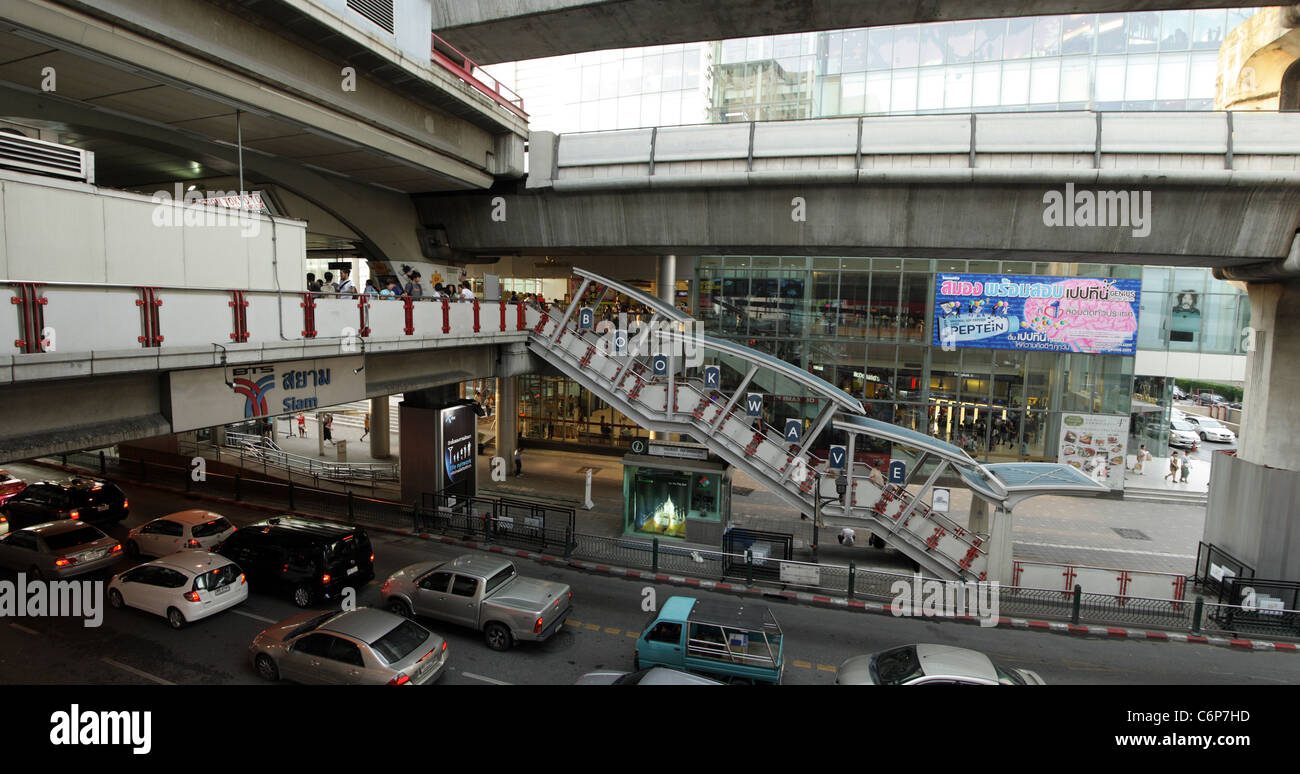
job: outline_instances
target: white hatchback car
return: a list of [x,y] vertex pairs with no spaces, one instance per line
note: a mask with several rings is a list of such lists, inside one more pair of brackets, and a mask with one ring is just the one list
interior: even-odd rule
[[205,510],[187,510],[164,516],[130,530],[126,544],[127,553],[132,556],[144,555],[161,557],[185,550],[208,551],[219,545],[237,529],[220,514]]
[[135,567],[112,578],[108,588],[108,601],[115,609],[128,606],[166,617],[172,628],[179,629],[187,623],[199,620],[244,602],[248,596],[248,585],[243,571],[234,563],[220,555],[201,551],[181,551]]

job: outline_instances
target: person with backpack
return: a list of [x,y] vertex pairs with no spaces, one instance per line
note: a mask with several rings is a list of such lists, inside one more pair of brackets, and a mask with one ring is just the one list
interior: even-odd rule
[[409,275],[409,280],[406,284],[404,289],[405,295],[415,299],[421,299],[423,296],[423,291],[420,283],[421,275],[419,271],[412,271]]

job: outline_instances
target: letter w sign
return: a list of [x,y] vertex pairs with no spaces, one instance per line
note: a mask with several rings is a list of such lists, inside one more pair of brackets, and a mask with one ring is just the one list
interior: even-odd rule
[[763,404],[763,395],[760,393],[748,393],[746,397],[746,403],[747,415],[753,417],[761,416]]

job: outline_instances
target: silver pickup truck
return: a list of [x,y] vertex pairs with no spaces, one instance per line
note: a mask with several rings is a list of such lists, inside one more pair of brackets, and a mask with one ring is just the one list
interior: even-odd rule
[[544,641],[561,628],[571,609],[572,590],[568,584],[545,581],[519,576],[512,562],[489,555],[466,555],[448,562],[423,562],[409,566],[390,576],[381,589],[382,598],[389,611],[409,617],[415,614],[474,628],[483,632],[488,646],[497,651],[507,650],[517,641]]

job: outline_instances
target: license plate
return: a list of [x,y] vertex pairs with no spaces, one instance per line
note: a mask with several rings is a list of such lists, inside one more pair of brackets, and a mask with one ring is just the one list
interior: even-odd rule
[[225,586],[218,587],[213,590],[214,596],[218,596],[228,593],[231,588],[230,584]]
[[359,568],[354,566],[348,569],[346,575],[350,575],[354,574],[358,572]]
[[101,549],[95,551],[89,552],[86,556],[85,561],[92,561],[103,557],[107,553],[107,549]]
[[110,509],[110,504],[104,503],[96,506],[97,511],[106,511]]

